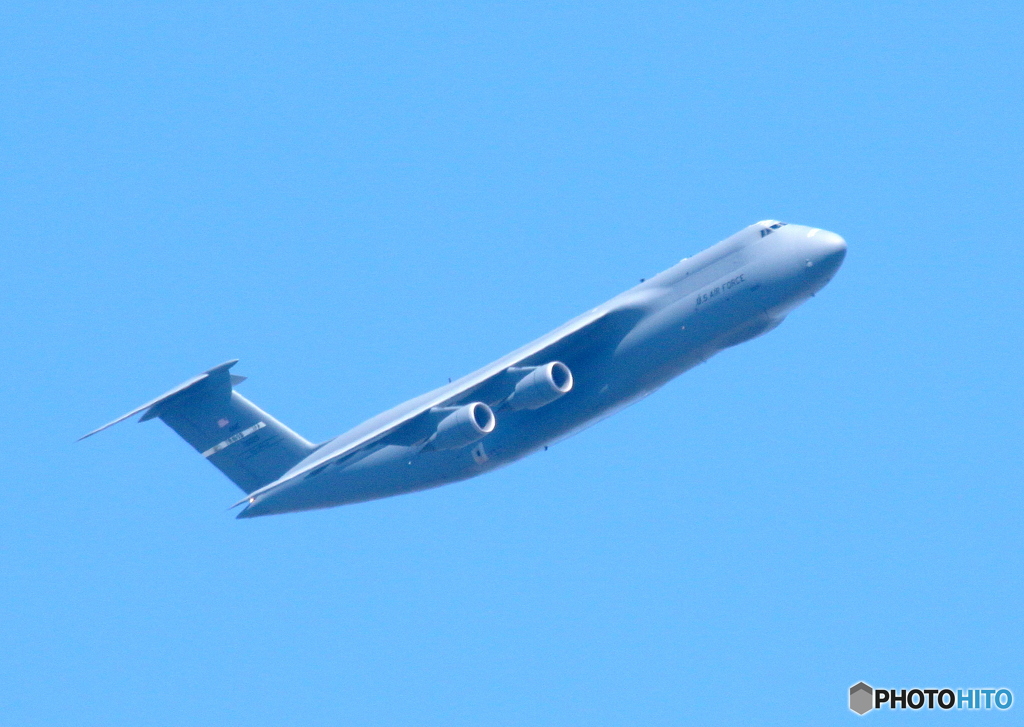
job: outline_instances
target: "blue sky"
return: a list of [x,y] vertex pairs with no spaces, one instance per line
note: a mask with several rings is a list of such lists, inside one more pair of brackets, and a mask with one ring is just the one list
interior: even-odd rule
[[[1022,383],[1022,21],[1020,3],[408,3],[94,3],[7,3],[0,12],[0,321],[0,409],[5,413],[0,543],[0,714],[16,725],[624,725],[841,723],[849,685],[1009,687],[1024,700]],[[75,438],[208,367],[237,356],[245,394],[313,441],[327,438],[386,408],[484,364],[686,256],[764,217],[825,227],[846,236],[851,250],[835,282],[770,335],[723,353],[632,408],[543,453],[482,478],[418,494],[334,510],[245,521],[226,511],[239,491],[158,422],[123,425],[78,445]],[[893,723],[965,718],[913,713],[868,716]],[[1006,723],[1022,706],[974,719]]]

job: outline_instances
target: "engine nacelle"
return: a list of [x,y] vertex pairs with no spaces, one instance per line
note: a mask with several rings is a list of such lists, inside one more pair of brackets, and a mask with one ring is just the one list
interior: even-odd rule
[[439,422],[435,433],[430,442],[432,449],[444,450],[461,448],[477,441],[495,429],[496,420],[493,412],[489,406],[482,402],[473,402],[458,408]]
[[506,402],[508,407],[513,410],[537,409],[554,401],[569,392],[573,386],[573,378],[570,369],[563,363],[555,361],[534,368],[516,384],[515,389]]

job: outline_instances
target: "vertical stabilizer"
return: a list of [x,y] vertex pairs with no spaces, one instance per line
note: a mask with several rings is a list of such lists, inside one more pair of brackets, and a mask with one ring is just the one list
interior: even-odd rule
[[90,435],[146,409],[140,421],[158,417],[176,432],[244,491],[249,493],[275,480],[315,450],[315,446],[235,391],[232,386],[245,378],[230,374],[229,370],[238,360],[227,362],[185,382],[167,393],[86,436]]

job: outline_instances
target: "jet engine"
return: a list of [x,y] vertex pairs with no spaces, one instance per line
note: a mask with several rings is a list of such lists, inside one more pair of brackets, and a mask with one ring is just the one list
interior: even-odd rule
[[489,406],[482,402],[473,402],[458,408],[439,422],[435,433],[430,441],[430,445],[433,449],[444,450],[461,448],[477,441],[494,430],[496,421],[493,412]]
[[555,361],[534,368],[516,384],[515,389],[506,402],[507,406],[512,410],[537,409],[554,401],[570,391],[573,386],[573,377],[569,368],[563,363]]

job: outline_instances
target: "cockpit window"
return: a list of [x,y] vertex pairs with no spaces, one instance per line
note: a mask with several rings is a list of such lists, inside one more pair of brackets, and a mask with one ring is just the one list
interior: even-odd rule
[[784,222],[766,221],[764,224],[768,222],[773,222],[767,228],[762,229],[760,234],[762,238],[763,237],[770,234],[777,229],[788,224]]

